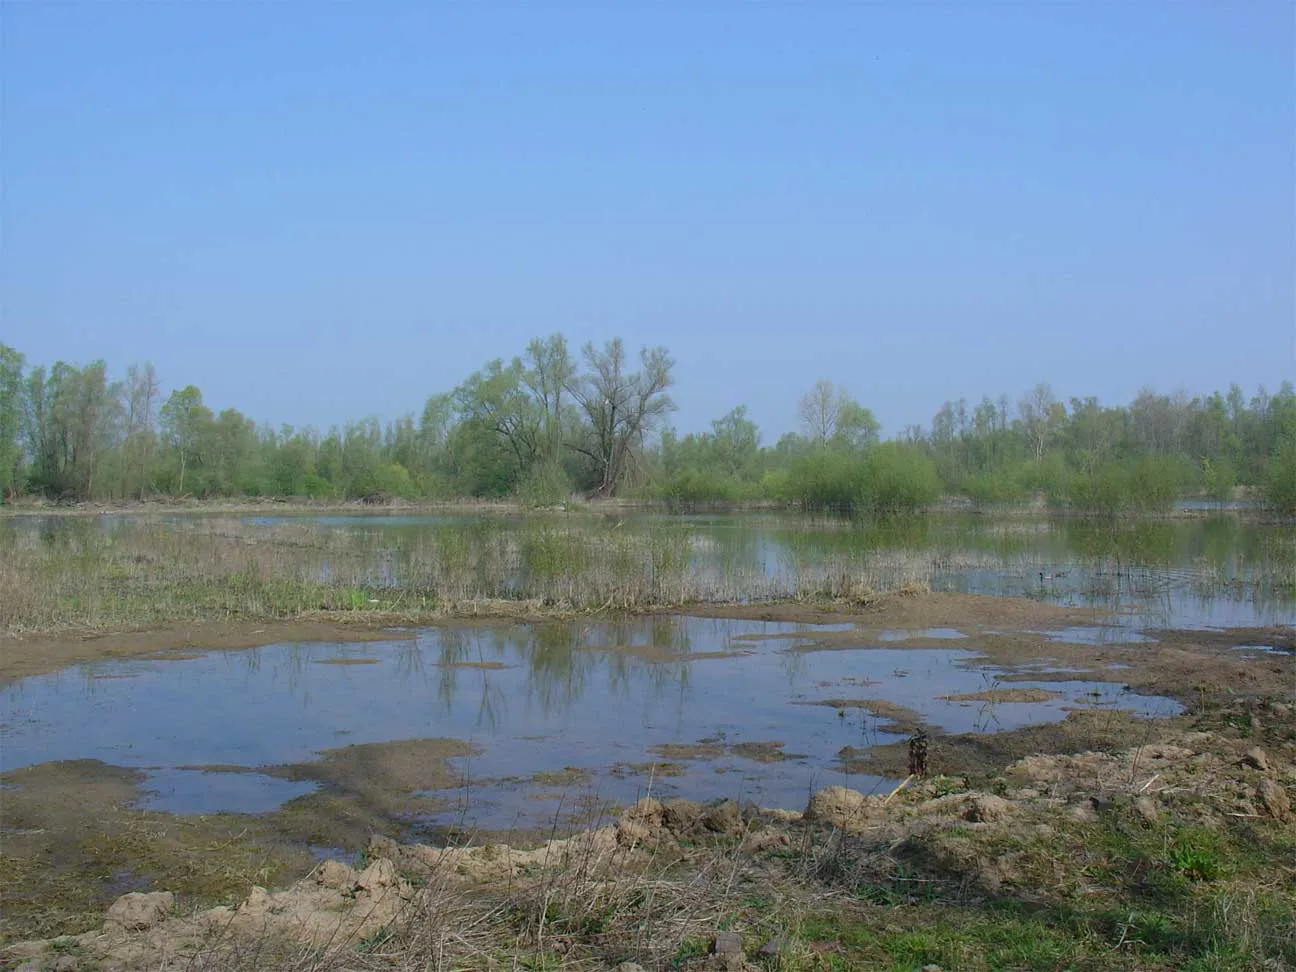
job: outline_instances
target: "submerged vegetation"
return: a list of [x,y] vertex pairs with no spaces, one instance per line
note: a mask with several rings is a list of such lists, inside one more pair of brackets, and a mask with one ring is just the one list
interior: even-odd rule
[[1199,398],[1142,391],[1129,406],[1107,407],[1090,397],[1062,402],[1043,384],[1014,404],[1006,397],[944,403],[927,428],[913,426],[884,443],[874,414],[840,387],[821,380],[803,397],[798,413],[799,430],[763,446],[760,431],[741,405],[712,423],[708,431],[680,435],[668,424],[675,365],[665,348],[644,348],[635,360],[619,339],[573,354],[561,334],[532,341],[519,358],[491,361],[452,390],[428,398],[420,415],[406,415],[384,425],[371,418],[323,431],[255,424],[233,407],[214,413],[194,385],[164,395],[152,365],[131,366],[121,381],[110,381],[105,362],[30,368],[16,350],[0,344],[0,493],[8,501],[27,494],[65,501],[257,496],[376,500],[394,499],[511,498],[533,506],[555,505],[575,495],[659,499],[674,508],[757,501],[810,510],[889,513],[920,511],[945,494],[981,504],[1024,503],[1041,497],[1054,507],[1105,516],[1164,511],[1185,496],[1223,503],[1242,495],[1262,499],[1283,516],[1296,513],[1296,391],[1288,381],[1273,395],[1261,389],[1249,401],[1238,386]]
[[1087,579],[1076,593],[1103,602],[1122,593],[1159,600],[1168,568],[1199,597],[1243,598],[1262,604],[1289,604],[1296,595],[1296,543],[1287,527],[1264,527],[1235,518],[1107,524],[1076,520],[1049,523],[952,516],[869,520],[739,515],[711,529],[665,516],[619,517],[550,513],[522,518],[495,516],[406,523],[360,518],[331,522],[289,517],[265,521],[223,516],[156,518],[10,520],[0,524],[0,633],[116,629],[191,619],[296,618],[322,612],[413,619],[468,613],[595,611],[785,600],[861,601],[874,592],[929,588],[951,571],[987,570],[1024,578],[1023,594],[1047,594],[1042,572],[1062,563],[1085,569]]

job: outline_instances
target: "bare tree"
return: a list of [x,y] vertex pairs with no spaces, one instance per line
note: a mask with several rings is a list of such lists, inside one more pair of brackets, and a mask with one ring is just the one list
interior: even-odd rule
[[594,494],[604,496],[612,495],[625,478],[643,444],[644,435],[663,416],[676,407],[666,390],[673,384],[673,361],[664,347],[645,348],[640,351],[640,371],[627,372],[627,357],[622,340],[614,338],[601,349],[590,343],[582,348],[586,371],[570,380],[568,391],[585,419],[581,434],[569,446],[592,462],[596,484]]
[[1055,398],[1051,388],[1047,383],[1040,383],[1026,396],[1019,402],[1018,410],[1023,429],[1037,462],[1043,458],[1049,441],[1065,418],[1065,409]]
[[800,401],[799,412],[803,433],[808,440],[821,445],[835,440],[837,444],[855,447],[867,446],[877,441],[880,427],[872,412],[851,398],[845,387],[835,386],[829,379],[820,379]]
[[832,438],[836,431],[838,419],[844,401],[848,399],[844,389],[838,389],[829,379],[820,379],[801,400],[799,406],[799,414],[805,438],[823,445]]
[[125,449],[130,458],[122,465],[122,493],[127,493],[127,481],[133,464],[137,464],[139,499],[144,500],[150,479],[149,471],[154,447],[154,419],[159,391],[159,384],[153,364],[149,362],[142,366],[132,365],[128,368],[124,391],[126,407]]

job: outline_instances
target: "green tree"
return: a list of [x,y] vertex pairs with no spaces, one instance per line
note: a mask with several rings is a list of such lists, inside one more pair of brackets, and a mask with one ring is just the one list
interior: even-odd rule
[[880,425],[871,410],[850,399],[841,403],[837,413],[834,432],[830,440],[833,445],[844,448],[861,449],[875,445],[879,442]]
[[120,416],[120,388],[107,383],[105,362],[97,361],[81,368],[59,361],[48,372],[38,367],[28,375],[25,399],[26,436],[33,459],[31,481],[40,490],[53,496],[86,499],[94,494],[97,473],[104,455],[111,447]]
[[160,422],[164,439],[174,452],[178,461],[178,480],[175,493],[184,495],[186,475],[194,465],[201,461],[201,450],[207,432],[212,422],[212,412],[204,405],[201,391],[192,384],[172,393],[161,407]]
[[737,406],[721,418],[713,421],[708,462],[730,476],[740,476],[753,470],[759,458],[759,428],[750,420],[745,406]]
[[119,469],[122,495],[137,494],[142,501],[152,485],[151,469],[156,442],[155,421],[160,391],[157,376],[152,362],[142,366],[132,365],[128,368],[124,389],[125,411],[125,437],[122,447],[123,454]]
[[541,405],[529,394],[524,366],[518,359],[507,365],[497,358],[480,371],[471,375],[455,392],[455,400],[467,436],[477,439],[474,455],[480,460],[488,458],[502,463],[507,467],[486,478],[507,481],[510,489],[524,478],[543,453],[545,415]]
[[1269,461],[1264,482],[1264,493],[1266,501],[1272,509],[1285,516],[1296,516],[1296,434],[1279,443]]
[[1222,504],[1233,500],[1237,482],[1236,470],[1226,457],[1213,461],[1206,457],[1202,463],[1203,486],[1206,494],[1210,499]]
[[0,500],[6,500],[19,490],[21,484],[22,450],[20,436],[23,423],[23,378],[24,358],[14,349],[0,342]]

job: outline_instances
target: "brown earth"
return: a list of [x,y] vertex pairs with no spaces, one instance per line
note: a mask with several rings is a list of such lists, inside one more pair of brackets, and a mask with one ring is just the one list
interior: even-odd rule
[[[317,792],[290,802],[275,814],[186,817],[130,809],[140,794],[138,773],[90,761],[45,764],[3,776],[3,842],[0,846],[0,939],[86,927],[119,890],[163,888],[179,891],[187,903],[236,902],[252,884],[281,887],[286,876],[309,868],[306,846],[360,848],[373,834],[404,835],[411,818],[453,807],[457,777],[445,760],[473,751],[455,740],[418,740],[332,750],[316,762],[264,770],[274,775],[321,784]],[[1288,760],[1296,737],[1296,634],[1285,628],[1155,632],[1155,643],[1086,645],[1050,641],[1037,631],[1102,623],[1099,613],[1008,599],[932,594],[882,598],[871,605],[840,610],[820,605],[741,607],[698,612],[713,616],[854,625],[844,632],[815,632],[793,650],[866,650],[884,645],[879,636],[885,630],[953,627],[969,638],[935,645],[975,651],[989,662],[1013,669],[1002,682],[1076,679],[1116,681],[1144,693],[1175,697],[1190,710],[1183,716],[1153,721],[1117,711],[1073,711],[1062,722],[997,733],[930,736],[929,771],[967,783],[1002,775],[1025,758],[1058,754],[1109,753],[1177,737],[1203,728],[1229,740],[1227,758],[1240,758],[1234,738],[1262,739],[1271,759]],[[195,624],[136,634],[0,642],[0,678],[16,678],[98,658],[192,658],[194,649],[233,649],[284,641],[383,641],[412,635],[350,624],[314,622]],[[710,739],[654,749],[666,762],[616,765],[611,773],[670,775],[682,760],[736,755],[774,759],[783,754],[778,744]],[[900,778],[907,772],[908,746],[903,743],[862,752],[843,749],[839,759],[843,770]],[[1227,792],[1236,813],[1264,814],[1283,804],[1272,788],[1245,781]],[[1283,768],[1273,784],[1293,790],[1291,772]],[[843,700],[874,710],[883,700]],[[1273,652],[1235,650],[1246,645],[1272,645]],[[1040,666],[1078,671],[1040,673]]]
[[[1291,926],[1296,893],[1290,791],[1296,784],[1296,740],[1289,734],[1236,729],[1234,708],[1219,731],[1165,727],[1133,747],[1022,757],[982,787],[937,776],[883,797],[834,786],[812,794],[804,813],[645,798],[624,811],[615,823],[525,849],[497,843],[474,846],[406,845],[376,834],[367,843],[363,870],[328,860],[280,892],[258,885],[214,908],[197,908],[166,893],[123,895],[101,921],[87,914],[81,934],[14,943],[0,952],[0,965],[46,972],[85,966],[106,970],[185,968],[375,968],[355,964],[375,939],[382,943],[381,968],[537,967],[509,949],[537,950],[548,940],[567,969],[610,969],[629,942],[652,968],[759,970],[773,896],[783,913],[825,908],[850,915],[869,934],[948,914],[920,895],[974,909],[990,901],[1064,910],[1095,899],[1118,906],[1165,888],[1190,896],[1194,883],[1214,884],[1237,905],[1262,877],[1277,918]],[[1172,968],[1125,955],[1099,936],[1094,968]],[[1248,957],[1287,955],[1296,926],[1247,932],[1264,936]],[[701,933],[714,956],[680,959],[682,948]],[[880,909],[860,911],[860,891],[886,896]],[[1210,847],[1227,846],[1237,857],[1215,864]],[[548,923],[547,938],[526,922],[539,913]],[[1284,715],[1271,704],[1258,706],[1258,720]],[[116,785],[114,773],[89,775],[103,785]],[[1285,967],[1267,960],[1228,967]]]
[[799,702],[795,704],[831,707],[840,711],[852,708],[863,709],[881,720],[877,728],[884,732],[912,732],[922,726],[923,722],[919,713],[905,706],[883,699],[861,699],[833,698],[808,702]]
[[965,693],[940,696],[943,701],[956,702],[1021,703],[1042,703],[1062,697],[1064,693],[1036,688],[997,688]]
[[99,660],[148,656],[161,660],[186,660],[198,657],[191,649],[216,650],[237,650],[291,642],[377,642],[413,639],[413,632],[340,621],[206,621],[172,625],[145,631],[87,635],[83,637],[46,637],[0,638],[0,683],[25,677],[53,672],[68,666]]

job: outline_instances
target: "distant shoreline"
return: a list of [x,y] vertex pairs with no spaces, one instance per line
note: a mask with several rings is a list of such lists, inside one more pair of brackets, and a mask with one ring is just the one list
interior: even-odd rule
[[[847,519],[885,519],[889,517],[803,509],[769,500],[713,502],[674,505],[661,500],[611,498],[582,499],[559,505],[533,506],[514,500],[459,499],[414,501],[399,499],[375,503],[360,500],[260,499],[195,499],[106,502],[87,501],[69,504],[27,499],[0,505],[0,520],[33,517],[63,517],[249,514],[388,516],[444,514],[468,514],[534,516],[558,514],[600,514],[629,511],[670,515],[768,513]],[[920,511],[917,515],[967,515],[1011,518],[1112,519],[1122,522],[1199,519],[1224,514],[1254,518],[1283,520],[1258,501],[1243,499],[1221,504],[1195,497],[1180,502],[1198,504],[1160,512],[1123,513],[1113,517],[1065,508],[1052,507],[1041,500],[1029,503],[981,504],[949,497]]]

